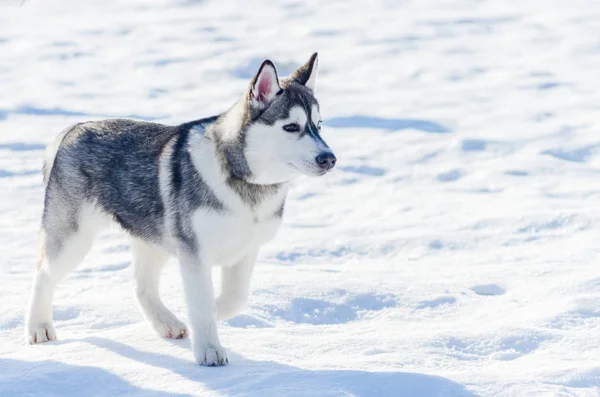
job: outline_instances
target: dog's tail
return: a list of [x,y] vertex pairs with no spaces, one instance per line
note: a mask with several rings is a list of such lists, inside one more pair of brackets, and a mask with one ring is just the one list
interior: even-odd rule
[[50,143],[47,147],[45,151],[45,157],[43,167],[43,180],[45,185],[47,185],[51,174],[52,168],[54,164],[58,151],[60,147],[68,133],[69,133],[82,123],[80,123],[63,130],[60,134],[58,134],[54,141]]

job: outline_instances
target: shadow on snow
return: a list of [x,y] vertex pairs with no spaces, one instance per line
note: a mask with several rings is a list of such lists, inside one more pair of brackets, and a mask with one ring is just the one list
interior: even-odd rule
[[50,360],[32,362],[0,358],[0,396],[44,396],[48,397],[79,396],[121,396],[135,397],[140,396],[173,397],[191,397],[187,394],[176,394],[141,388],[131,384],[118,376],[106,370],[97,367],[66,364]]
[[327,120],[324,124],[329,127],[336,128],[368,128],[381,129],[389,131],[395,131],[407,129],[412,129],[430,133],[450,133],[450,129],[438,123],[429,120],[411,119],[401,119],[385,118],[360,115],[333,118]]
[[[178,375],[195,382],[201,382],[206,386],[226,396],[242,395],[247,396],[298,396],[317,395],[321,397],[346,396],[411,397],[477,397],[474,393],[467,390],[461,385],[445,378],[416,373],[400,372],[374,372],[351,370],[310,370],[268,361],[253,361],[236,354],[229,354],[232,363],[225,367],[215,368],[200,368],[192,361],[152,352],[144,352],[119,342],[97,337],[91,337],[83,340],[95,346],[108,350],[117,355],[154,367],[166,369]],[[172,342],[180,346],[189,348],[189,340]],[[73,382],[79,382],[74,377]]]

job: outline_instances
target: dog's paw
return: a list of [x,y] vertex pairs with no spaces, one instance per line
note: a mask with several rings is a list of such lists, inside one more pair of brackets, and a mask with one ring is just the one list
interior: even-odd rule
[[164,308],[163,310],[155,310],[149,320],[153,328],[162,338],[173,339],[185,339],[188,335],[188,331],[186,325],[177,318],[174,314]]
[[41,323],[43,324],[29,325],[26,326],[26,339],[29,344],[35,344],[47,342],[56,340],[56,333],[52,325],[53,324]]
[[194,353],[196,361],[199,365],[204,366],[222,366],[228,364],[228,360],[227,356],[226,351],[223,347],[219,346],[209,345],[201,345],[194,348]]
[[188,333],[187,328],[182,322],[175,318],[174,318],[169,321],[159,321],[153,322],[152,326],[161,337],[169,339],[184,339],[188,337]]

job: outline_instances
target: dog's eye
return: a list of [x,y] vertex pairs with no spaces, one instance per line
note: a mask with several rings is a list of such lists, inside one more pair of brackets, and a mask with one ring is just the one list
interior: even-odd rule
[[322,120],[319,120],[317,124],[317,126],[318,130],[322,130],[321,129]]
[[296,123],[292,123],[290,124],[284,125],[283,128],[286,131],[292,133],[301,131],[300,130],[300,126]]

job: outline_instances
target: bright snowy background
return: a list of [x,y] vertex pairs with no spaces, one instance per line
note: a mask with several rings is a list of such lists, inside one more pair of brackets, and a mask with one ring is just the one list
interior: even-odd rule
[[[320,1],[50,0],[0,1],[0,396],[415,396],[600,396],[600,4],[592,0],[547,1],[455,0]],[[325,121],[324,136],[337,153],[339,168],[324,179],[301,179],[293,184],[281,234],[263,250],[253,281],[254,292],[246,312],[221,326],[222,342],[229,348],[231,365],[223,368],[197,368],[187,341],[160,340],[142,318],[134,298],[127,238],[117,229],[103,235],[83,264],[58,287],[53,310],[59,342],[27,347],[23,339],[23,317],[35,260],[43,191],[40,173],[44,148],[62,128],[79,121],[120,116],[175,123],[212,115],[227,109],[239,97],[261,61],[269,56],[284,75],[306,61],[313,51],[319,51],[321,69],[317,89]],[[176,262],[172,261],[160,289],[169,307],[186,318]]]

